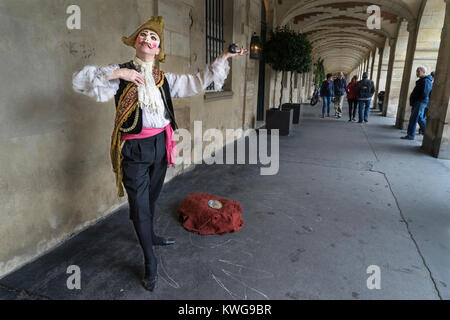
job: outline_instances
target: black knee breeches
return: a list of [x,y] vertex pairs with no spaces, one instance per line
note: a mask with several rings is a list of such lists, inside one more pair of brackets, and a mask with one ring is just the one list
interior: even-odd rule
[[123,162],[122,160],[123,182],[124,186],[127,192],[130,210],[130,219],[134,221],[145,221],[153,218],[156,200],[158,199],[164,183],[168,165],[166,149],[166,142],[165,131],[155,136],[145,139],[127,140],[122,148]]

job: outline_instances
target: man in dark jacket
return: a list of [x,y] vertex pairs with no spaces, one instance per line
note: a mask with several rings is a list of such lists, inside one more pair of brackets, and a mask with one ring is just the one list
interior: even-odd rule
[[368,122],[368,120],[372,98],[375,92],[375,86],[373,81],[369,79],[369,75],[368,72],[363,72],[363,80],[357,83],[356,90],[359,106],[359,123]]
[[344,76],[343,72],[339,72],[338,76],[334,81],[335,103],[334,102],[335,113],[335,117],[340,118],[342,117],[342,114],[343,104],[346,93],[347,82]]
[[327,116],[330,117],[330,107],[332,98],[335,96],[334,89],[334,85],[332,79],[332,74],[327,74],[327,80],[323,82],[320,91],[320,95],[322,96],[323,100],[323,105],[322,118],[325,118],[325,113],[327,110]]
[[426,120],[424,117],[424,113],[425,109],[428,105],[431,91],[433,86],[433,77],[430,75],[426,75],[427,69],[422,66],[417,68],[416,74],[419,79],[416,83],[416,85],[413,91],[410,96],[410,103],[412,110],[409,122],[407,135],[401,138],[407,140],[414,140],[416,132],[416,127],[418,123],[422,132],[425,132]]

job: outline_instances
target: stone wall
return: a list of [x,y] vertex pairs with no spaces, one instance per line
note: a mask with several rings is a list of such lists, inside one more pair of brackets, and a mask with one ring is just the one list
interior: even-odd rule
[[[134,57],[134,50],[121,44],[121,37],[130,34],[152,15],[163,15],[166,22],[165,42],[168,62],[161,65],[162,70],[179,73],[195,73],[205,67],[205,0],[199,0],[79,0],[75,1],[61,0],[28,1],[24,0],[3,0],[0,6],[1,53],[0,68],[7,77],[2,79],[0,109],[2,122],[0,144],[1,156],[0,209],[0,277],[10,272],[33,259],[126,204],[126,197],[118,200],[109,155],[109,147],[115,110],[113,102],[100,103],[72,91],[71,75],[86,65],[102,65],[127,62]],[[179,99],[174,102],[176,116],[180,127],[193,131],[194,121],[203,121],[203,129],[211,128],[230,129],[253,126],[255,121],[259,64],[253,60],[234,58],[228,88],[233,94],[223,95],[204,94],[188,99]],[[227,0],[225,22],[228,35],[227,41],[249,45],[252,33],[260,33],[261,2],[257,0]],[[75,3],[81,8],[81,30],[68,30],[66,8]],[[168,171],[166,181],[188,169],[182,166]]]

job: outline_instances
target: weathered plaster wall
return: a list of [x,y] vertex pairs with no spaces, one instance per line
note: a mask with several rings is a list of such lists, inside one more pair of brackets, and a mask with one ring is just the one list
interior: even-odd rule
[[[194,73],[205,67],[205,1],[201,0],[107,0],[78,0],[74,1],[58,0],[27,1],[23,0],[2,0],[0,4],[1,73],[0,102],[1,135],[0,142],[0,220],[0,276],[5,275],[60,243],[75,233],[104,217],[126,202],[126,197],[118,200],[109,158],[109,147],[115,110],[113,101],[102,104],[72,91],[71,75],[86,65],[103,65],[128,61],[134,57],[134,50],[121,44],[121,37],[130,34],[152,15],[163,15],[166,21],[166,36],[167,62],[161,66],[163,70],[180,73]],[[205,100],[204,95],[175,101],[175,111],[180,127],[193,131],[193,121],[202,120],[204,129],[211,128],[229,129],[240,128],[244,124],[252,128],[256,111],[258,64],[244,58],[236,58],[232,64],[231,85],[233,96],[216,100]],[[260,32],[260,0],[235,0],[226,2],[232,8],[225,20],[230,36],[225,40],[249,44],[253,31]],[[73,3],[81,7],[81,30],[68,30],[66,26],[66,8]],[[187,168],[169,169],[166,181]],[[243,112],[244,100],[246,104],[245,118]]]

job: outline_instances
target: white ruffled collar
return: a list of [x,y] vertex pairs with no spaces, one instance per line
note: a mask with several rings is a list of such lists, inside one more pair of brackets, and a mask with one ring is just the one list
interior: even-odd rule
[[138,99],[139,105],[141,109],[146,109],[151,112],[161,114],[164,112],[164,106],[159,98],[160,93],[156,86],[155,81],[153,77],[153,68],[154,62],[145,62],[140,59],[136,56],[133,61],[138,71],[144,76],[145,80],[145,85],[138,86]]
[[133,61],[135,65],[142,67],[147,70],[152,70],[154,64],[153,60],[152,62],[145,62],[136,56]]

